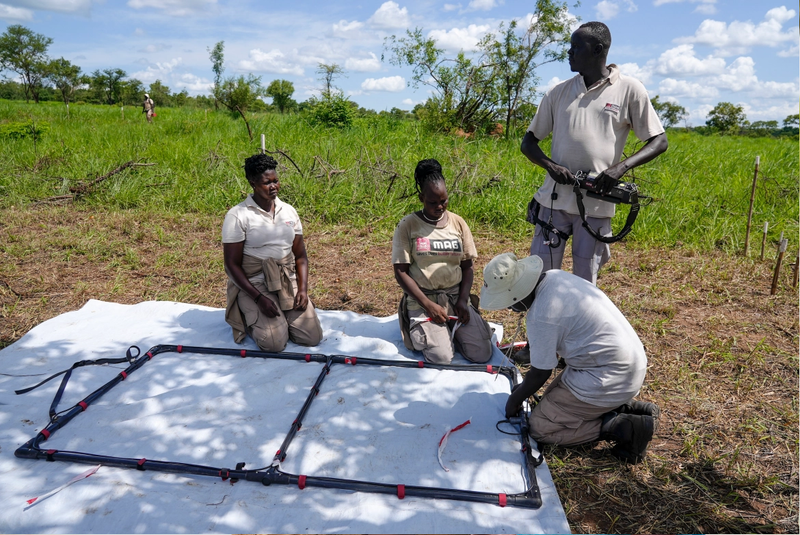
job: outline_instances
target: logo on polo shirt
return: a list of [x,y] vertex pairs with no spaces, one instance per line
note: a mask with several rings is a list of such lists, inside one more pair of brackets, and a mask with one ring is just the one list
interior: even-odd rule
[[426,255],[442,255],[461,254],[463,250],[459,239],[432,239],[420,237],[416,239],[416,250],[418,254],[423,253]]
[[293,221],[285,221],[285,224],[290,227],[294,228],[295,224],[295,222]]
[[605,112],[614,113],[615,115],[619,113],[620,107],[619,105],[611,103],[606,103],[604,109]]

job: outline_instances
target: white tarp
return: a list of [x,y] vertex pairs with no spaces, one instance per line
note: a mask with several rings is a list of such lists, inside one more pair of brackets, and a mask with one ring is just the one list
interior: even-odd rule
[[[61,381],[60,377],[25,395],[15,396],[14,390],[30,386],[80,360],[123,357],[131,344],[145,351],[158,343],[257,350],[252,339],[236,346],[220,309],[170,302],[146,302],[131,306],[91,300],[81,309],[44,322],[0,354],[0,533],[305,533],[566,533],[569,527],[546,464],[535,470],[544,505],[537,510],[458,501],[426,499],[307,487],[273,485],[106,467],[29,506],[25,501],[58,488],[92,467],[88,465],[15,458],[13,452],[47,425],[49,406]],[[280,467],[288,473],[513,494],[524,490],[522,459],[516,438],[498,433],[494,423],[502,419],[510,383],[503,377],[487,373],[338,365],[331,370]],[[231,468],[243,461],[248,469],[269,466],[321,369],[321,364],[219,356],[167,353],[156,356],[50,438],[42,447],[125,457],[165,460]],[[348,312],[319,311],[325,339],[307,352],[400,360],[421,358],[404,349],[395,317],[380,318]],[[74,371],[58,410],[69,408],[119,373],[126,365],[80,367]],[[450,471],[444,471],[437,460],[438,442],[446,430],[470,419],[472,423],[451,435],[441,459]],[[499,366],[503,357],[497,349],[491,363]],[[286,351],[305,351],[291,343]]]

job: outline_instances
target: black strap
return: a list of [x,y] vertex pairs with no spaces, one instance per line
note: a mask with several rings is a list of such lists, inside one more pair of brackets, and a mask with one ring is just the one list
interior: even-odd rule
[[580,185],[576,182],[573,188],[576,196],[577,204],[580,216],[583,222],[582,226],[597,240],[607,244],[614,243],[622,239],[631,231],[640,209],[640,205],[638,201],[638,196],[635,191],[631,194],[632,202],[624,227],[617,235],[607,236],[602,236],[589,225],[586,219],[585,208],[583,202],[583,196],[580,189]]
[[541,205],[534,197],[528,204],[528,211],[526,220],[531,224],[538,225],[547,233],[554,234],[559,238],[559,242],[551,242],[550,247],[555,248],[559,246],[561,241],[566,241],[570,235],[557,228],[549,222],[540,219],[538,216]]
[[[39,383],[33,386],[15,391],[15,394],[19,395],[27,393],[41,386],[60,375],[64,375],[62,381],[50,407],[49,414],[52,422],[55,420],[57,407],[63,395],[64,391],[74,369],[85,366],[92,365],[97,365],[116,364],[128,362],[132,364],[140,354],[140,349],[136,346],[130,346],[126,352],[126,357],[122,358],[108,358],[93,360],[86,360],[77,362],[67,369],[52,375]],[[133,350],[137,352],[133,356]]]

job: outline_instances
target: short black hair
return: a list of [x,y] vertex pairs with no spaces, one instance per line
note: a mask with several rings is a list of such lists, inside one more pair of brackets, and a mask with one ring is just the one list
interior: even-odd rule
[[439,162],[435,159],[425,159],[418,162],[414,172],[415,187],[418,194],[422,194],[424,187],[428,184],[440,183],[444,184],[445,180],[442,172],[442,168]]
[[597,21],[593,21],[582,24],[579,28],[587,31],[598,43],[603,45],[606,54],[610,48],[612,39],[611,38],[611,34],[609,28],[604,23]]
[[271,170],[275,171],[279,163],[272,157],[263,153],[259,153],[249,157],[245,161],[244,167],[246,178],[251,182],[258,178],[265,172]]

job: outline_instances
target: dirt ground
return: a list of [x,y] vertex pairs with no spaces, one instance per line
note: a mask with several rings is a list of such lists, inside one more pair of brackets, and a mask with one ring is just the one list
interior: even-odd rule
[[[763,262],[753,250],[750,259],[718,251],[700,253],[680,247],[645,250],[625,243],[612,246],[613,258],[600,274],[598,285],[616,303],[640,335],[649,355],[648,375],[640,398],[658,403],[662,409],[661,425],[644,463],[626,467],[607,454],[605,442],[579,448],[545,448],[545,453],[573,532],[590,533],[797,533],[798,521],[798,294],[792,283],[796,249],[785,260],[776,295],[769,295],[776,253],[771,245]],[[0,348],[12,344],[38,323],[81,306],[90,298],[132,304],[148,300],[171,300],[224,308],[224,280],[220,234],[221,216],[148,214],[81,210],[74,207],[4,209],[0,221]],[[310,296],[319,308],[345,310],[380,316],[394,314],[400,294],[390,266],[391,236],[383,229],[306,225],[305,232],[310,264]],[[479,290],[483,266],[495,254],[508,251],[527,255],[527,239],[500,238],[473,228],[479,253],[474,291]],[[491,311],[486,318],[504,324],[508,336],[516,330],[517,314]]]

